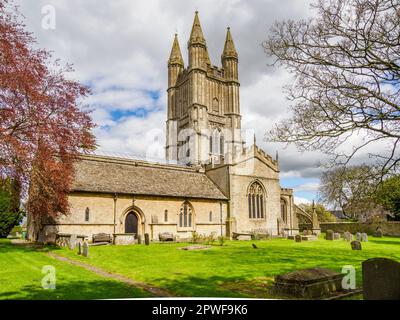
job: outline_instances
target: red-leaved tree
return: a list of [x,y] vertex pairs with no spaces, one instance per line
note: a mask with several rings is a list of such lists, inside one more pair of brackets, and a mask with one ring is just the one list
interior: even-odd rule
[[61,214],[67,214],[69,210],[67,196],[74,174],[73,166],[77,154],[93,149],[96,145],[91,130],[94,126],[88,111],[83,111],[80,104],[83,98],[89,94],[88,88],[75,81],[70,80],[65,76],[73,69],[68,65],[64,67],[51,59],[51,55],[47,50],[35,49],[35,40],[31,33],[27,31],[17,7],[8,0],[0,0],[0,174],[20,182],[22,195],[27,199],[26,206],[28,213],[29,237],[35,240],[44,220],[48,217],[56,217]]

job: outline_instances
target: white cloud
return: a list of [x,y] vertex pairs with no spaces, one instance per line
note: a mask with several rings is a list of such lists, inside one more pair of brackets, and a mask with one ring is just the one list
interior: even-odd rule
[[294,201],[296,205],[303,204],[310,204],[313,202],[310,200],[302,197],[294,196]]

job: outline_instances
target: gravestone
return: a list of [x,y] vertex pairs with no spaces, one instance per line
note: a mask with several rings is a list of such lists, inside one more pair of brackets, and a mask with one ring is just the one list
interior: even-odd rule
[[69,247],[70,250],[74,250],[76,246],[77,239],[77,235],[75,234],[71,234],[70,238]]
[[349,232],[345,232],[344,235],[344,240],[349,242],[352,241],[353,241],[353,235]]
[[331,230],[327,230],[326,233],[326,240],[334,240],[334,232]]
[[142,244],[142,239],[141,235],[137,235],[137,242],[138,244]]
[[89,255],[89,244],[85,241],[83,244],[83,249],[82,254],[84,257],[88,257]]
[[296,243],[297,242],[301,242],[302,240],[302,239],[301,235],[296,235],[295,238]]
[[363,290],[364,300],[400,300],[400,263],[391,259],[383,258],[374,258],[364,261],[362,264],[363,286]]
[[361,241],[362,239],[361,238],[361,234],[362,233],[358,232],[356,234],[356,241]]
[[361,240],[363,242],[368,242],[368,235],[366,233],[362,233]]
[[361,242],[356,240],[357,241],[352,241],[351,244],[352,250],[362,250]]
[[303,235],[305,236],[312,235],[312,231],[307,229],[303,231]]
[[340,240],[341,236],[339,233],[334,233],[333,238],[333,240]]
[[150,241],[149,234],[147,233],[145,233],[145,244],[146,246],[150,245]]
[[82,255],[83,251],[83,247],[82,242],[79,242],[78,245],[78,255]]

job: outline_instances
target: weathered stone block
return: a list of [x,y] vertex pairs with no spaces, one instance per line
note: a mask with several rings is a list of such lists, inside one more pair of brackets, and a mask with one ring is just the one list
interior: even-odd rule
[[275,291],[279,294],[289,295],[296,297],[313,299],[322,297],[342,290],[342,280],[345,275],[332,270],[323,268],[311,268],[297,271],[275,277]]

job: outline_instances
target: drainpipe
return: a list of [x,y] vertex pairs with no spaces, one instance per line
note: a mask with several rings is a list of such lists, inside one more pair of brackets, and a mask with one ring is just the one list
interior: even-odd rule
[[221,233],[221,237],[223,237],[223,216],[222,218],[223,212],[223,204],[224,203],[220,202],[220,223]]
[[114,234],[116,234],[116,210],[117,198],[117,194],[114,194]]

